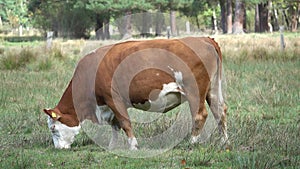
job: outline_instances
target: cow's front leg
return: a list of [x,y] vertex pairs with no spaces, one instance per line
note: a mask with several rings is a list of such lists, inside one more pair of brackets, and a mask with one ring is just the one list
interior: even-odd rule
[[137,150],[138,148],[138,146],[137,139],[134,137],[130,138],[128,138],[129,148],[131,150]]
[[137,150],[138,148],[138,144],[136,139],[133,133],[132,127],[131,124],[127,110],[127,109],[123,102],[117,102],[115,99],[114,102],[109,102],[107,103],[109,106],[113,111],[115,115],[116,120],[117,120],[119,125],[125,132],[128,138],[129,149],[132,150]]
[[[129,118],[121,117],[119,121],[120,123],[121,128],[124,130],[128,138],[129,149],[132,150],[136,150],[138,149],[138,145],[137,140],[133,133],[133,132]],[[127,116],[128,114],[126,110]]]

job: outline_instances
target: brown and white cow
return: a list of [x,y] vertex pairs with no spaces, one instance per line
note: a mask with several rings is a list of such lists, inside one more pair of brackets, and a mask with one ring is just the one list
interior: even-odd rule
[[[115,141],[116,133],[122,128],[128,137],[129,149],[137,149],[138,144],[133,132],[127,110],[130,107],[156,112],[165,112],[171,110],[186,100],[189,104],[193,121],[192,136],[192,142],[196,142],[208,115],[205,105],[206,100],[218,124],[219,130],[222,135],[224,140],[228,140],[226,125],[226,108],[222,94],[221,82],[222,74],[222,57],[220,49],[218,45],[213,39],[206,37],[189,37],[180,39],[162,39],[138,41],[129,41],[99,48],[81,59],[69,84],[57,106],[52,109],[43,109],[48,116],[48,124],[53,136],[53,140],[56,148],[69,148],[80,129],[80,122],[88,119],[98,124],[100,118],[104,119],[112,125],[113,135],[110,145]],[[97,118],[96,109],[100,105],[102,112],[101,117]]]

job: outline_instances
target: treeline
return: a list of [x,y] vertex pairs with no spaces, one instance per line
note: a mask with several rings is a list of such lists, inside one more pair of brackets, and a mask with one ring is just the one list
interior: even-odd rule
[[[166,26],[162,23],[167,21],[162,17],[162,13],[168,13],[170,34],[174,35],[178,34],[176,20],[178,16],[187,18],[192,25],[196,25],[197,31],[210,30],[213,32],[234,33],[234,34],[248,32],[263,32],[278,31],[281,25],[290,31],[297,31],[300,20],[300,0],[193,0],[67,0],[63,1],[55,0],[0,0],[0,32],[8,28],[17,28],[32,27],[37,28],[43,31],[53,31],[55,36],[59,37],[80,38],[88,38],[93,29],[96,33],[96,39],[110,39],[110,34],[109,25],[112,23],[118,23],[117,27],[119,32],[122,36],[131,36],[131,14],[150,12],[155,19],[151,19],[151,24],[154,24],[154,35],[161,35]],[[147,27],[147,15],[141,15],[143,23],[139,31],[143,34],[149,33]],[[118,18],[124,18],[119,21]]]

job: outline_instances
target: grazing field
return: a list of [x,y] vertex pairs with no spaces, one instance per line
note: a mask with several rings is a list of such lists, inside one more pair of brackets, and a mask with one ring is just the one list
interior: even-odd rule
[[173,149],[163,154],[147,159],[134,159],[111,154],[95,144],[82,132],[78,135],[70,150],[58,150],[54,148],[50,134],[47,127],[46,117],[41,109],[48,107],[54,107],[59,100],[65,88],[71,77],[77,62],[83,54],[95,47],[114,42],[87,42],[82,40],[74,41],[55,41],[52,50],[46,51],[44,43],[30,43],[16,44],[6,43],[0,44],[0,120],[0,168],[150,168],[296,168],[300,168],[300,47],[300,34],[289,34],[285,37],[286,45],[285,51],[281,51],[279,34],[259,35],[251,34],[249,35],[221,35],[215,37],[223,52],[226,87],[226,102],[228,106],[228,131],[230,142],[230,149],[225,150],[219,143],[218,134],[213,134],[210,140],[202,144],[190,145],[187,138]]

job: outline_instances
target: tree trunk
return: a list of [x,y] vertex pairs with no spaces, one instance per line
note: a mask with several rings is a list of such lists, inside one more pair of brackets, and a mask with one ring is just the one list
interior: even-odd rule
[[226,20],[226,0],[219,0],[220,5],[221,9],[221,26],[223,33],[227,33],[227,29],[226,25],[227,27]]
[[147,12],[144,12],[140,15],[142,15],[142,25],[141,25],[142,27],[140,31],[140,35],[143,37],[147,37],[151,34],[150,30],[152,21],[152,17],[151,13]]
[[288,18],[286,14],[286,12],[283,8],[282,13],[283,11],[283,20],[285,20],[288,30],[290,27],[290,26]]
[[200,30],[200,22],[198,16],[196,16],[196,22],[198,30],[199,32]]
[[176,11],[172,10],[170,12],[170,19],[171,33],[172,36],[177,36],[176,25]]
[[96,14],[96,25],[95,29],[96,35],[96,39],[98,40],[102,39],[103,41],[104,37],[103,24],[104,23],[103,18],[101,15],[102,14]]
[[247,16],[246,9],[244,1],[243,3],[244,5],[242,11],[243,9],[243,31],[247,30]]
[[159,11],[156,13],[155,24],[155,36],[162,36],[162,30],[164,23],[164,18],[163,14]]
[[235,13],[233,29],[233,33],[236,34],[240,34],[244,33],[244,32],[243,28],[244,30],[245,16],[245,7],[244,2],[243,2],[240,0],[236,0],[235,7]]
[[278,31],[279,29],[278,13],[278,10],[274,8],[273,12],[274,14],[273,22],[274,26],[274,30]]
[[227,21],[227,33],[230,34],[232,33],[232,0],[227,0],[227,5],[226,3],[227,7],[227,13],[226,17]]
[[273,9],[272,2],[271,0],[268,0],[268,6],[267,11],[268,9],[267,23],[268,27],[268,31],[271,33],[273,32],[272,19],[271,17],[272,13],[272,9],[271,11],[272,7]]
[[148,28],[149,29],[148,23],[149,21],[147,17],[147,12],[143,12],[142,15],[142,19],[143,17],[142,22],[142,28],[141,35],[143,36],[147,36],[147,32],[148,34],[149,32]]
[[292,32],[296,32],[297,30],[297,23],[298,25],[297,16],[296,15],[292,15],[292,21],[291,28]]
[[259,32],[267,32],[269,30],[268,25],[268,3],[261,3],[258,5],[259,11],[259,23],[260,27]]
[[[300,3],[298,3],[298,12],[297,16],[298,20],[297,23],[300,24]],[[300,25],[299,24],[299,26],[300,26]]]
[[216,34],[218,33],[217,21],[216,14],[215,10],[213,10],[212,23],[212,25],[213,33]]
[[291,7],[292,11],[291,9],[291,16],[292,14],[291,19],[291,28],[292,32],[296,32],[298,27],[298,12],[300,11],[297,10],[298,6],[294,7],[296,8]]
[[125,23],[124,27],[125,25],[124,29],[125,27],[125,33],[122,38],[123,39],[127,39],[132,37],[131,21],[131,11],[127,11],[129,12],[126,12],[126,16],[124,18]]
[[0,18],[0,27],[1,29],[3,25],[1,15]]
[[110,39],[110,35],[109,28],[110,25],[109,24],[110,17],[108,16],[109,17],[105,17],[104,20],[104,38],[106,39]]
[[255,6],[255,32],[260,32],[260,23],[259,10],[259,6],[257,3]]

